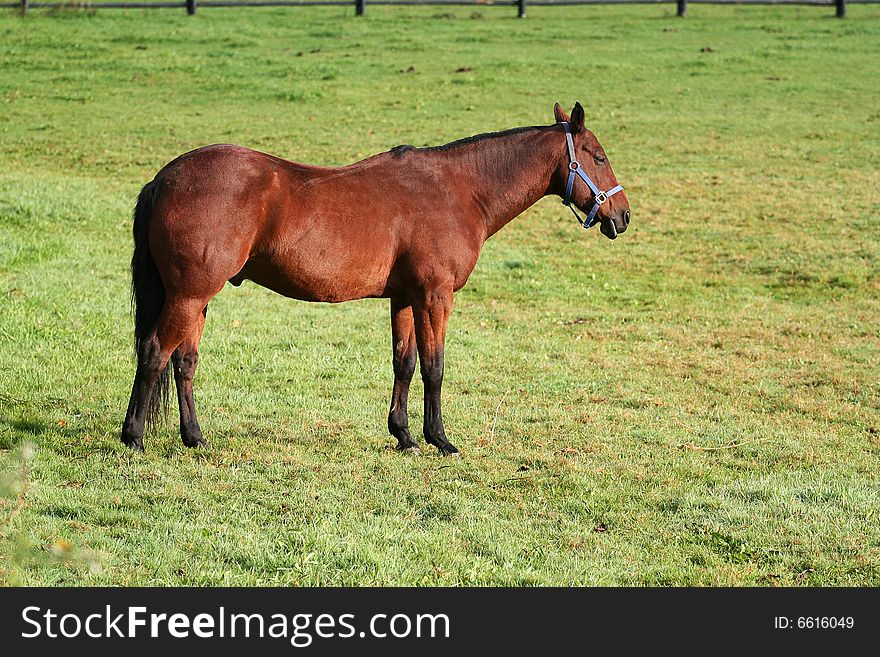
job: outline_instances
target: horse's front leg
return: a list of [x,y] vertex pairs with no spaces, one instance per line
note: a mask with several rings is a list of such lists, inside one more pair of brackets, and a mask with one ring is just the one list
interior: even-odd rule
[[409,433],[407,404],[410,385],[416,367],[417,353],[412,308],[409,303],[398,299],[391,299],[391,318],[394,382],[388,418],[388,430],[398,441],[398,450],[415,454],[421,451]]
[[444,456],[458,453],[458,449],[447,440],[443,424],[441,406],[441,391],[444,368],[444,350],[446,330],[453,303],[452,285],[427,290],[413,305],[413,312],[415,332],[421,367],[421,374],[424,385],[424,434],[426,442],[435,445]]

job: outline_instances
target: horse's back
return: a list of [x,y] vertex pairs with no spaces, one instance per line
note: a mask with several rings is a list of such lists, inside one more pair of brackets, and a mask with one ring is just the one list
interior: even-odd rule
[[341,301],[394,294],[404,278],[430,278],[435,271],[451,272],[455,288],[463,285],[476,260],[484,235],[479,227],[460,221],[463,208],[451,205],[442,167],[386,152],[348,166],[333,168],[304,165],[236,145],[220,144],[198,149],[180,156],[158,172],[155,183],[161,187],[156,216],[150,230],[151,246],[163,261],[170,287],[189,288],[194,280],[203,294],[215,294],[228,279],[238,285],[246,278],[289,297],[315,301]]

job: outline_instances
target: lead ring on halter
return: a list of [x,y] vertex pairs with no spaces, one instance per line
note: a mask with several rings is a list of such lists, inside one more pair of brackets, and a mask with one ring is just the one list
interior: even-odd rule
[[[563,200],[563,204],[570,208],[579,224],[585,229],[589,229],[599,221],[596,217],[599,208],[613,195],[623,190],[623,185],[618,185],[607,191],[600,191],[576,159],[574,146],[571,134],[569,121],[561,121],[564,130],[570,162],[568,166],[569,172],[565,193]],[[580,217],[571,201],[571,197],[575,176],[579,177],[588,185],[594,196],[594,204],[584,220]]]

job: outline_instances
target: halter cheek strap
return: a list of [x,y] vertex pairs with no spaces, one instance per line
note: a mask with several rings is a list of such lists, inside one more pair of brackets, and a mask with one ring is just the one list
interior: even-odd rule
[[[563,120],[562,124],[565,134],[569,159],[569,171],[563,203],[570,208],[576,219],[585,230],[599,222],[596,216],[599,209],[611,196],[623,190],[623,186],[618,185],[607,191],[601,191],[590,178],[577,161],[569,122]],[[582,180],[592,191],[594,204],[584,220],[580,217],[571,201],[571,195],[576,175]]]

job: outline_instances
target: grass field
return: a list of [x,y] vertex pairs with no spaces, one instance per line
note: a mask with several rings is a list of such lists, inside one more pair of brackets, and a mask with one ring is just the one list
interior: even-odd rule
[[[684,21],[669,7],[532,8],[524,22],[509,8],[372,8],[358,21],[349,8],[178,11],[0,12],[0,448],[6,474],[0,516],[0,582],[49,585],[373,585],[880,585],[880,7],[851,6],[846,21],[831,19],[832,9],[695,7]],[[333,306],[292,302],[251,284],[219,294],[209,312],[195,392],[209,448],[191,451],[181,445],[173,419],[146,438],[146,455],[132,454],[117,441],[133,374],[128,294],[131,211],[138,188],[175,155],[205,143],[234,142],[312,164],[343,164],[401,143],[438,144],[479,132],[552,122],[552,102],[581,99],[633,206],[634,224],[616,243],[580,230],[557,199],[545,199],[490,241],[467,287],[457,295],[448,341],[444,407],[449,438],[465,453],[461,460],[442,459],[431,447],[419,459],[401,456],[384,429],[391,381],[387,300],[371,300]],[[411,426],[421,427],[421,383],[412,393]]]

